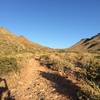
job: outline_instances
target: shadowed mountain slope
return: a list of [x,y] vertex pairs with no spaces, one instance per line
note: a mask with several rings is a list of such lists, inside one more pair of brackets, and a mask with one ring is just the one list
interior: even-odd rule
[[74,50],[80,51],[78,50],[87,51],[100,51],[100,33],[98,33],[98,34],[90,38],[83,39],[74,45],[69,49]]

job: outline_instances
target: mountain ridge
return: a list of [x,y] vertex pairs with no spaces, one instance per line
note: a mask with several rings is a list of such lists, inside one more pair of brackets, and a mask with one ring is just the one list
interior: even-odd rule
[[[76,50],[89,51],[96,51],[94,50],[99,51],[100,47],[100,33],[97,33],[97,34],[89,38],[86,38],[82,39],[78,42],[69,48],[67,49],[71,50],[75,50],[78,51]],[[42,46],[42,45],[29,40],[25,37],[21,35],[22,36],[17,36],[17,35],[11,32],[7,29],[3,27],[0,27],[0,36],[4,38],[4,37],[8,39],[9,41],[10,37],[9,39],[10,35],[12,37],[11,40],[14,40],[14,38],[18,39],[19,42],[20,40],[20,42],[25,44],[26,42],[27,46],[29,42],[31,45],[34,44],[33,47],[35,44],[35,46],[48,48],[50,47]],[[53,49],[52,47],[51,49]]]
[[70,49],[78,51],[78,50],[87,51],[100,51],[100,33],[96,34],[98,35],[95,35],[90,38],[81,39],[81,40],[70,48]]

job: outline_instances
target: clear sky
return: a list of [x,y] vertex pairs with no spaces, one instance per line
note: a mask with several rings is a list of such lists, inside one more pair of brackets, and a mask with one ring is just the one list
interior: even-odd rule
[[23,35],[29,39],[33,41],[41,44],[47,46],[55,48],[64,48],[69,47],[80,40],[82,38],[90,37],[90,36],[94,35],[99,32],[100,32],[100,0],[0,0],[0,26],[4,26],[5,27],[11,31],[14,32],[19,35]]

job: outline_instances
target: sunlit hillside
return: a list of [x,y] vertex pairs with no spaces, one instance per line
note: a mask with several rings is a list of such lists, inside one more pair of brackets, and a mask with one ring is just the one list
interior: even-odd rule
[[13,33],[10,32],[4,28],[0,28],[0,77],[1,75],[0,81],[2,81],[6,80],[6,84],[5,87],[3,82],[0,88],[1,93],[0,91],[1,98],[9,98],[7,97],[13,98],[9,100],[11,100],[15,99],[16,100],[34,100],[46,100],[99,100],[100,98],[100,33],[90,38],[84,39],[83,39],[79,42],[70,48],[66,49],[52,49],[48,47],[43,46],[37,43],[34,43],[28,40],[24,37],[22,36],[18,36]]

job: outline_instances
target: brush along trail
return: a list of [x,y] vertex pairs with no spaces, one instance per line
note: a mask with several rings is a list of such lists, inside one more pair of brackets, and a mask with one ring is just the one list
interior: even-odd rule
[[[13,73],[9,75],[6,79],[9,87],[13,96],[15,97],[15,100],[76,100],[75,95],[76,97],[75,93],[77,89],[77,88],[72,81],[67,78],[63,77],[61,74],[56,71],[53,71],[49,69],[45,66],[41,66],[38,61],[34,60],[36,59],[32,59],[20,70],[19,74],[15,74]],[[71,79],[74,80],[76,79]]]

